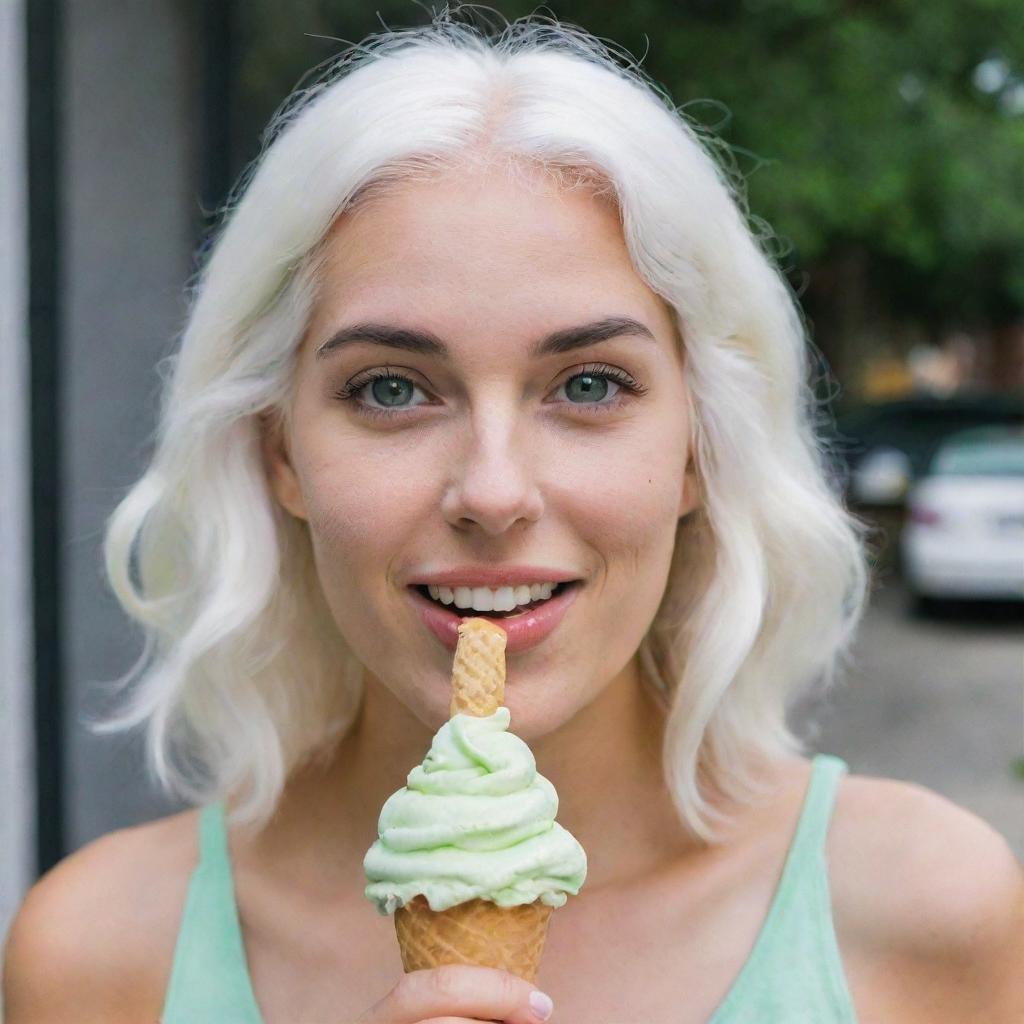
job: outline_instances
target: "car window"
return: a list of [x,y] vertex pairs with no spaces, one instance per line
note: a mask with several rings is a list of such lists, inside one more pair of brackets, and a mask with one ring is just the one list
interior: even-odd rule
[[1024,443],[1017,441],[961,446],[952,446],[938,450],[930,470],[934,475],[1024,476]]
[[850,464],[856,464],[873,449],[880,446],[899,449],[909,457],[914,477],[933,467],[935,454],[946,439],[962,430],[986,426],[1024,424],[1024,405],[1016,401],[1006,402],[994,395],[971,402],[902,401],[857,407],[847,410],[837,418],[836,427],[838,438],[835,448]]

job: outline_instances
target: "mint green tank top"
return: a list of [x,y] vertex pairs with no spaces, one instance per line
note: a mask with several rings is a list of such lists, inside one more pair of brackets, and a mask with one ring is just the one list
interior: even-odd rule
[[[708,1024],[857,1024],[854,1008],[845,977],[833,925],[825,849],[825,841],[838,783],[849,767],[839,758],[821,753],[813,758],[811,778],[799,819],[770,909],[744,966]],[[222,802],[206,805],[200,813],[200,857],[190,881],[160,1024],[264,1024],[248,971],[236,903]]]

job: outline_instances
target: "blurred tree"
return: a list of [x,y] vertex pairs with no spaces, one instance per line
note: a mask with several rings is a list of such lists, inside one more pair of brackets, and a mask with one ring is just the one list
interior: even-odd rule
[[[779,261],[802,296],[818,342],[841,377],[880,308],[888,318],[911,318],[935,335],[953,323],[1004,324],[1024,316],[1024,23],[1019,0],[930,0],[631,0],[553,0],[545,6],[510,1],[473,6],[462,15],[494,26],[533,13],[577,24],[629,51],[688,117],[727,142],[747,182],[751,211],[771,224],[783,243]],[[252,0],[239,8],[238,138],[247,149],[236,153],[236,167],[255,156],[260,129],[306,71],[371,32],[423,24],[442,3],[346,0]]]

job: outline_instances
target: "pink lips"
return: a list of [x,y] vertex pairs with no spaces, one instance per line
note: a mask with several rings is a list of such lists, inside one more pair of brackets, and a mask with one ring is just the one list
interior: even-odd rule
[[506,654],[513,654],[533,648],[553,632],[581,589],[581,584],[577,582],[565,587],[561,592],[534,609],[510,617],[494,617],[468,609],[453,610],[424,596],[414,587],[406,588],[426,627],[452,652],[456,649],[458,638],[457,627],[463,619],[473,617],[486,618],[502,628],[507,634]]

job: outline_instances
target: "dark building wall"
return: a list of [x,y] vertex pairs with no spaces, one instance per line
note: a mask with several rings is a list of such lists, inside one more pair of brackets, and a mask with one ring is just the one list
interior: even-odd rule
[[104,583],[101,544],[105,519],[144,467],[157,410],[157,363],[170,349],[185,317],[184,292],[202,219],[199,195],[199,76],[194,9],[178,0],[76,0],[64,4],[62,223],[62,371],[59,397],[63,451],[63,577],[65,841],[69,851],[104,832],[170,812],[143,774],[139,737],[91,735],[81,724],[82,712],[93,714],[110,703],[102,683],[126,673],[141,651],[141,636],[123,614]]

